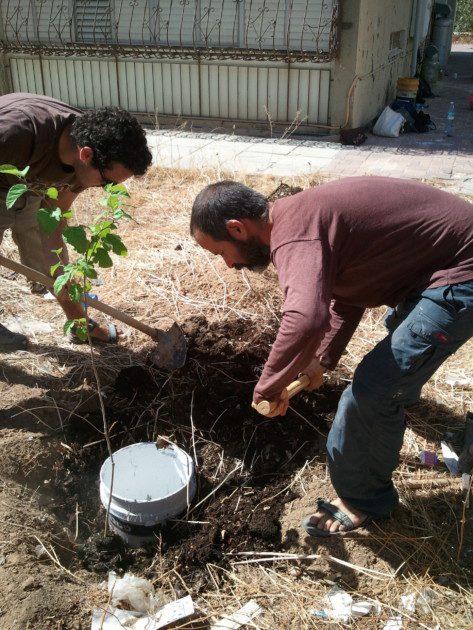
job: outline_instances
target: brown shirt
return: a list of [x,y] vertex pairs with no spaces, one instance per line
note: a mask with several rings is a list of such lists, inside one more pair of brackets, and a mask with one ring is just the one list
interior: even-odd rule
[[[72,188],[79,193],[82,188],[77,187],[74,170],[60,162],[58,154],[58,143],[63,130],[74,121],[81,111],[55,99],[39,95],[23,93],[15,93],[0,96],[0,164],[11,164],[21,169],[28,165],[30,169],[27,175],[28,182],[41,188],[54,186],[60,189]],[[0,175],[0,191],[6,191],[20,180],[12,176]]]
[[255,400],[275,398],[310,362],[317,353],[326,368],[334,368],[367,307],[394,306],[413,291],[465,281],[473,279],[473,204],[430,186],[407,180],[379,177],[357,177],[331,182],[275,202],[272,211],[271,254],[284,295],[283,316],[277,336],[255,391]]

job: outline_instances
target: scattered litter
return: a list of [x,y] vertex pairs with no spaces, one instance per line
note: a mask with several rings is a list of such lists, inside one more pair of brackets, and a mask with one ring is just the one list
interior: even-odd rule
[[118,578],[115,572],[111,571],[108,577],[108,590],[112,595],[111,602],[114,607],[120,604],[125,604],[133,611],[139,613],[153,613],[164,603],[159,596],[156,596],[154,587],[150,581],[143,578],[137,577],[130,573],[126,573],[122,578]]
[[326,597],[332,607],[332,617],[345,621],[349,619],[351,615],[351,609],[353,601],[351,596],[345,591],[338,586],[334,586],[328,593]]
[[384,624],[383,630],[402,630],[403,626],[402,618],[401,616],[397,616],[389,619],[385,625]]
[[458,457],[450,444],[442,440],[441,444],[442,452],[445,464],[452,475],[457,475],[459,471],[458,468]]
[[469,385],[473,384],[473,378],[462,375],[452,373],[448,373],[445,378],[445,382],[449,385],[454,386],[462,386]]
[[262,607],[254,600],[250,600],[239,610],[229,616],[223,617],[211,626],[211,630],[236,630],[241,627],[247,625],[251,620],[260,615],[263,611]]
[[5,556],[0,556],[0,566],[2,566],[6,563],[6,559]]
[[346,592],[338,586],[334,586],[328,593],[326,598],[333,608],[320,610],[310,608],[309,613],[321,619],[335,619],[342,622],[347,622],[351,619],[365,616],[371,614],[378,615],[381,611],[381,606],[379,603],[366,600],[353,601],[352,597]]
[[[109,573],[107,587],[111,597],[111,606],[106,610],[97,608],[93,610],[91,630],[120,630],[124,627],[136,630],[158,630],[169,626],[175,622],[179,622],[193,615],[195,611],[193,602],[190,596],[163,605],[162,599],[149,580],[137,577],[127,572],[123,578],[118,578],[114,571]],[[131,610],[123,610],[116,607],[120,603],[133,609]]]
[[167,604],[151,616],[142,614],[135,611],[127,611],[112,607],[105,611],[97,608],[93,610],[91,630],[121,630],[125,627],[134,630],[158,630],[169,627],[176,622],[180,622],[188,618],[193,615],[195,611],[191,596],[187,596],[183,598]]
[[437,465],[439,462],[437,455],[434,451],[422,450],[419,455],[421,463],[426,465],[433,466]]
[[54,295],[49,291],[48,291],[43,295],[43,299],[45,300],[52,301],[56,299]]
[[46,549],[43,544],[38,544],[37,546],[36,544],[34,551],[37,558],[40,559],[47,557],[49,555]]
[[3,322],[3,323],[7,328],[13,332],[22,334],[49,333],[53,331],[53,327],[48,323],[35,320],[24,320],[18,317],[15,317]]
[[139,616],[135,613],[118,609],[111,607],[106,612],[101,609],[94,609],[92,613],[92,619],[91,630],[112,630],[123,630],[124,627],[129,628],[136,628],[135,622],[139,620]]
[[439,594],[429,588],[425,588],[418,593],[414,592],[401,596],[401,606],[407,613],[417,613],[423,615],[428,614],[432,612],[432,605],[435,600],[440,598]]

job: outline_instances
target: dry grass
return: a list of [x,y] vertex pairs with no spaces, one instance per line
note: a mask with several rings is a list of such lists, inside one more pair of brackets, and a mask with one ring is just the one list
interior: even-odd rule
[[[473,409],[473,389],[468,386],[451,386],[446,383],[447,374],[473,376],[471,359],[473,346],[470,342],[441,368],[423,389],[423,404],[411,409],[399,467],[395,476],[403,504],[414,516],[406,532],[401,528],[381,529],[373,535],[385,555],[415,559],[416,571],[409,574],[385,564],[392,577],[378,579],[365,575],[351,591],[353,596],[378,601],[382,607],[380,617],[360,619],[356,626],[366,628],[382,627],[382,620],[401,614],[406,628],[472,628],[473,593],[468,586],[464,560],[457,561],[461,515],[457,498],[460,492],[458,478],[450,477],[442,470],[426,470],[418,466],[418,453],[425,448],[439,450],[439,441],[452,426],[452,417],[459,423],[467,411]],[[223,174],[204,171],[180,171],[155,168],[146,176],[130,183],[131,212],[135,220],[124,225],[120,232],[129,249],[129,257],[116,260],[113,270],[105,270],[102,275],[104,284],[96,288],[101,299],[152,325],[159,326],[173,318],[182,321],[191,315],[204,314],[210,322],[236,316],[261,326],[274,324],[281,302],[275,275],[271,270],[260,276],[228,271],[220,260],[197,248],[188,235],[188,216],[193,199],[201,188]],[[271,563],[236,565],[230,571],[208,564],[206,569],[214,587],[196,598],[199,607],[209,619],[237,610],[249,599],[256,599],[265,609],[264,615],[255,619],[251,627],[265,629],[285,628],[297,630],[328,624],[310,615],[309,610],[325,607],[324,595],[339,578],[338,568],[328,561],[311,563],[282,560]],[[27,319],[36,308],[55,329],[51,334],[39,336],[44,351],[20,353],[8,358],[9,365],[25,371],[32,377],[48,378],[65,386],[85,380],[93,384],[87,348],[73,348],[57,334],[63,318],[55,305],[32,297],[22,283],[2,282],[0,288],[2,319],[15,314]],[[366,314],[332,379],[348,380],[357,364],[384,334],[382,308]],[[127,336],[126,344],[119,348],[103,348],[97,356],[97,363],[106,384],[112,381],[121,368],[144,360],[143,351],[151,344],[141,333],[122,327]],[[430,612],[423,616],[400,609],[400,595],[407,593],[419,593],[428,587],[438,595]],[[156,586],[171,594],[177,579],[181,581],[183,590],[192,593],[194,585],[185,583],[182,576],[160,570],[158,554],[156,562]],[[90,192],[81,196],[76,208],[78,221],[83,222],[91,219],[98,192]],[[278,186],[280,178],[243,176],[240,180],[268,194]],[[303,472],[301,484],[325,475],[325,468],[311,461]],[[438,505],[451,516],[441,527],[431,512]],[[283,179],[287,184],[305,187],[319,183],[311,178]],[[457,529],[457,547],[446,546],[447,534]],[[13,245],[6,240],[5,249],[8,255],[16,255]],[[448,576],[448,585],[438,583],[438,575]],[[50,413],[59,413],[51,399]],[[78,400],[83,400],[83,390],[78,387]],[[339,627],[334,621],[328,627]]]

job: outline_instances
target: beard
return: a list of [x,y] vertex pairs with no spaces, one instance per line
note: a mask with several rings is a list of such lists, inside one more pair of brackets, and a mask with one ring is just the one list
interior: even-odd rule
[[253,272],[260,273],[264,272],[271,262],[270,247],[262,243],[256,237],[252,237],[245,241],[232,240],[237,247],[239,252],[246,262],[241,264],[234,264],[234,268],[239,270],[244,269],[248,269]]

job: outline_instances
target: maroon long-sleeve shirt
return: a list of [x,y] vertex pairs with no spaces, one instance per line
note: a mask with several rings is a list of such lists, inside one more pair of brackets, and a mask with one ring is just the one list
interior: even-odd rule
[[334,368],[356,328],[366,308],[384,305],[394,306],[414,290],[437,287],[473,279],[473,204],[436,188],[408,180],[379,177],[357,177],[334,181],[275,202],[272,209],[271,254],[284,295],[283,315],[278,333],[254,394],[255,401],[275,398],[317,355],[326,369]]

